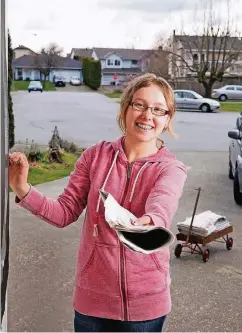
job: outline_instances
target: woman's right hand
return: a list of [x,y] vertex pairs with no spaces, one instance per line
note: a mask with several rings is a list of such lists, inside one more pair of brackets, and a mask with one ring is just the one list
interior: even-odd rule
[[28,179],[29,165],[27,158],[23,153],[18,152],[14,152],[14,153],[9,154],[9,184],[12,189],[21,200],[29,191],[30,186],[27,182]]

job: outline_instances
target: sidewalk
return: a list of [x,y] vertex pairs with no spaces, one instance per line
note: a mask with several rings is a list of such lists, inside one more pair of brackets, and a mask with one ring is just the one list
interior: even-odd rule
[[[79,243],[80,231],[82,216],[79,221],[63,229],[56,228],[34,217],[27,211],[17,206],[14,202],[14,196],[11,192],[10,197],[10,272],[8,286],[8,330],[16,332],[27,331],[43,332],[47,331],[58,332],[68,332],[73,331],[73,320],[72,297],[73,293],[77,251]],[[55,199],[63,190],[68,181],[68,177],[63,179],[36,186],[41,192]]]

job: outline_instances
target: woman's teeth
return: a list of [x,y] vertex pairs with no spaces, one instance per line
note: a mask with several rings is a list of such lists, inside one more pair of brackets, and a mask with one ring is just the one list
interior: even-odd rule
[[136,123],[137,127],[138,127],[144,130],[151,130],[154,128],[152,126],[140,124],[138,123]]

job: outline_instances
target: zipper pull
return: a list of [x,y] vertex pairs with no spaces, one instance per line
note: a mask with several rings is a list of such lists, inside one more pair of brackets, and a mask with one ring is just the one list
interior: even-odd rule
[[98,236],[98,225],[96,224],[94,224],[93,236],[96,237]]

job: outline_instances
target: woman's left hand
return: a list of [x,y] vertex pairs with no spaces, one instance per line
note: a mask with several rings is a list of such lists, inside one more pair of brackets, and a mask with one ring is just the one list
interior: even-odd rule
[[142,217],[137,219],[135,225],[145,225],[145,226],[149,225],[153,225],[151,218],[148,216],[142,216]]

